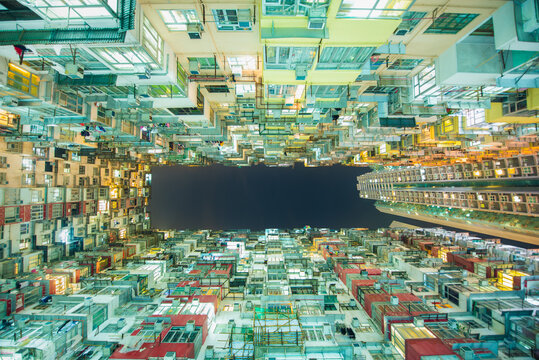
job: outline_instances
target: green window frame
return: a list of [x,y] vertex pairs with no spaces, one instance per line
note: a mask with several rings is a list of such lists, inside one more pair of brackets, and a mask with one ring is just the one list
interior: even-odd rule
[[250,9],[213,9],[213,14],[217,30],[222,31],[247,31],[252,30],[252,25],[251,14]]
[[159,14],[165,25],[169,31],[186,31],[189,24],[201,24],[197,14],[196,10],[192,9],[172,9],[170,10],[159,10]]
[[430,27],[425,31],[425,34],[456,34],[459,32],[475,19],[479,14],[465,13],[443,13],[438,17],[434,20]]
[[215,69],[219,70],[219,67],[214,57],[188,57],[189,62],[190,61],[197,61],[199,65],[201,70],[211,70]]
[[368,61],[375,48],[373,47],[325,47],[322,51],[316,69],[319,70],[358,70]]

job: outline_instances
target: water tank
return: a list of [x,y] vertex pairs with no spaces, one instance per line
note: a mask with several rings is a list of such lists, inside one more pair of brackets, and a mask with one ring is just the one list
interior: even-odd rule
[[121,329],[126,326],[126,322],[125,318],[119,318],[117,321],[116,325],[117,329]]
[[189,332],[193,332],[195,328],[195,321],[193,320],[188,320],[185,326],[185,330]]
[[351,298],[349,302],[349,306],[351,307],[355,307],[356,306],[356,302],[355,299]]
[[351,325],[352,323],[352,327],[357,328],[359,327],[360,323],[358,318],[357,317],[353,317],[352,320]]
[[374,284],[374,288],[378,290],[381,289],[381,284],[379,282],[375,282]]
[[176,353],[174,352],[167,352],[163,358],[163,360],[176,360]]
[[205,359],[213,359],[214,355],[214,349],[213,345],[208,345],[205,351]]
[[391,305],[399,305],[399,298],[396,296],[391,296],[391,297],[390,301]]

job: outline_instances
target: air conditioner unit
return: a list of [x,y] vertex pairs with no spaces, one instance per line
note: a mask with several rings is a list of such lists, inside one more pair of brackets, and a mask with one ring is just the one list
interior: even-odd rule
[[319,30],[324,29],[326,24],[326,10],[327,9],[318,7],[318,8],[315,7],[310,9],[308,19],[308,29]]
[[194,75],[198,75],[200,72],[200,65],[198,61],[199,60],[189,60],[189,72]]
[[11,107],[15,107],[19,105],[19,99],[15,97],[11,96],[7,96],[2,99],[2,104],[5,106]]
[[73,79],[82,79],[84,76],[84,69],[82,65],[69,63],[65,65],[65,75]]
[[395,32],[394,35],[399,36],[404,36],[408,34],[411,30],[412,29],[410,25],[411,25],[410,22],[405,21],[401,23]]
[[242,9],[238,10],[238,26],[241,28],[250,28],[251,26],[251,18],[250,9]]
[[296,80],[306,80],[307,72],[307,66],[303,65],[298,65],[295,70]]
[[143,74],[139,74],[138,77],[138,78],[142,80],[146,80],[151,78],[151,68],[149,66],[145,66]]
[[424,105],[428,107],[430,107],[436,105],[437,103],[436,97],[428,96],[424,98]]
[[201,33],[202,29],[200,24],[196,23],[198,24],[188,24],[187,27],[187,32],[190,39],[201,39]]
[[150,97],[148,93],[149,91],[149,87],[146,85],[138,85],[136,89],[136,95],[142,97],[146,97],[144,98]]

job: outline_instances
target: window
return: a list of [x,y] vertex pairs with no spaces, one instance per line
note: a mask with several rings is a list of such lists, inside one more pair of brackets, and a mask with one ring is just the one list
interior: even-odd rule
[[79,167],[79,175],[84,175],[86,172],[85,166],[81,165]]
[[106,197],[104,198],[108,197],[108,193],[109,189],[107,188],[100,188],[99,191],[99,197],[101,198]]
[[22,185],[34,185],[35,183],[35,178],[34,174],[23,174],[22,177]]
[[70,173],[70,165],[69,163],[65,163],[64,166],[64,173]]
[[[68,19],[75,20],[73,19],[103,18],[110,19],[116,15],[117,7],[117,1],[111,0],[101,2],[92,0],[44,0],[33,3],[34,6],[46,17],[52,20]],[[103,3],[107,4],[105,7]]]
[[294,70],[299,65],[304,65],[310,69],[317,51],[315,47],[298,47],[276,46],[270,46],[265,48],[265,69],[279,69]]
[[242,97],[246,95],[247,94],[254,94],[256,90],[255,84],[253,83],[237,83],[235,87],[236,95],[237,96]]
[[38,203],[44,201],[42,200],[41,191],[37,190],[32,190],[31,193],[31,202],[34,203]]
[[215,57],[188,57],[189,62],[194,61],[198,62],[199,66],[201,70],[207,70],[211,69],[211,70],[215,69],[219,69],[219,66],[216,64]]
[[456,34],[465,27],[476,18],[478,14],[444,13],[433,21],[432,25],[424,32],[427,34]]
[[17,206],[15,207],[6,207],[5,210],[5,222],[8,223],[17,222],[21,220],[19,217],[20,212],[20,208]]
[[53,204],[52,207],[51,214],[52,219],[64,217],[63,216],[63,204]]
[[24,224],[20,224],[20,235],[25,235],[29,234],[30,230],[30,224],[28,223],[22,223]]
[[163,64],[164,50],[164,43],[162,39],[155,29],[154,29],[149,20],[145,16],[143,23],[142,45],[143,45],[153,59],[159,64]]
[[435,68],[433,64],[423,70],[413,78],[414,96],[415,99],[420,99],[435,92],[440,88],[435,84]]
[[426,17],[427,13],[425,12],[418,12],[408,11],[403,14],[401,25],[400,23],[393,35],[403,36],[408,34],[412,32],[419,23]]
[[181,9],[179,10],[159,10],[159,13],[163,21],[167,27],[169,31],[187,31],[187,24],[199,24],[200,22],[195,9]]
[[397,59],[391,64],[390,64],[388,68],[392,70],[412,70],[417,66],[424,60],[422,59]]
[[337,17],[358,18],[390,18],[394,19],[403,17],[404,13],[409,9],[413,2],[413,0],[343,0],[338,12]]
[[[158,54],[159,49],[152,47],[147,49],[150,54],[152,50],[156,52],[154,59],[140,46],[131,46],[133,47],[111,48],[94,48],[93,50],[100,55],[103,60],[112,67],[117,70],[124,71],[134,71],[136,66],[144,66],[146,65],[153,69],[159,68],[160,59],[162,59],[162,52]],[[155,44],[146,37],[147,44]],[[155,42],[159,45],[159,40]]]
[[215,10],[214,8],[213,13],[217,29],[221,31],[238,31],[251,30],[251,18],[250,9],[221,9]]
[[29,158],[23,158],[22,161],[22,170],[25,171],[32,171],[34,168],[34,164],[35,166],[33,159]]
[[330,98],[332,99],[341,98],[346,95],[347,90],[347,86],[340,85],[336,86],[330,85],[311,85],[307,91],[307,95],[313,98]]
[[[26,70],[14,64],[9,63],[8,67],[7,82],[8,85],[14,88],[37,97],[38,97],[40,79],[37,75],[33,74]],[[29,127],[33,129],[35,127],[31,126]],[[18,147],[22,147],[21,143]],[[8,147],[9,150],[9,144]]]
[[257,62],[256,57],[252,56],[239,56],[237,57],[228,57],[227,60],[230,67],[233,73],[236,73],[236,71],[247,70],[256,70],[257,68]]
[[467,127],[472,127],[480,125],[485,123],[485,113],[484,109],[466,109],[462,110],[462,116],[464,116],[466,120],[466,123]]
[[94,189],[85,189],[86,196],[86,200],[94,200],[95,198],[95,194]]
[[41,241],[41,245],[47,245],[51,243],[51,235],[50,233],[48,234],[43,234],[42,237]]
[[60,188],[53,188],[48,190],[53,202],[58,202],[62,201],[62,197],[63,198],[61,193]]
[[31,207],[31,220],[43,220],[44,206],[42,205],[35,205]]
[[[313,6],[313,0],[263,0],[262,4],[263,8],[264,15],[269,16],[308,16],[310,10]],[[329,5],[329,0],[319,0],[314,2],[317,8],[322,8],[326,9]]]
[[0,172],[0,185],[6,185],[7,183],[7,173],[5,172]]
[[209,93],[229,93],[229,90],[227,85],[206,85],[205,88]]
[[42,227],[43,231],[50,231],[52,226],[51,222],[47,221],[45,221],[42,223]]
[[49,187],[53,185],[53,176],[51,175],[46,174],[45,176],[44,174],[44,181],[45,185]]
[[346,69],[355,70],[360,69],[369,58],[375,48],[373,47],[327,47],[322,50],[319,61],[316,67],[317,70],[331,70]]

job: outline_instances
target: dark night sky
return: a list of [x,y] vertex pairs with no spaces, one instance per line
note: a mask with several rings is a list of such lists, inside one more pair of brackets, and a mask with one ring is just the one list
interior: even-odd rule
[[345,227],[367,227],[374,228],[388,226],[393,217],[379,212],[374,208],[374,201],[360,199],[356,187],[356,177],[370,171],[366,168],[339,166],[307,168],[300,164],[292,168],[282,168],[268,167],[262,165],[239,168],[216,165],[207,167],[155,167],[152,171],[152,191],[150,207],[153,228],[195,229],[199,228],[222,229],[245,229],[258,230],[272,227],[289,228],[306,226],[338,228]]
[[[152,227],[164,229],[250,229],[254,231],[269,228],[291,229],[309,225],[313,227],[327,227],[333,229],[356,227],[367,227],[372,229],[387,227],[395,220],[423,227],[440,227],[438,225],[402,217],[385,214],[376,210],[372,200],[360,199],[356,187],[356,177],[370,170],[366,168],[340,166],[306,168],[299,164],[292,168],[278,168],[261,165],[240,168],[217,165],[202,167],[168,166],[152,168],[152,191],[150,205]],[[534,246],[502,238],[503,243],[529,248]],[[486,238],[490,237],[472,234]],[[461,231],[453,228],[447,229]]]

